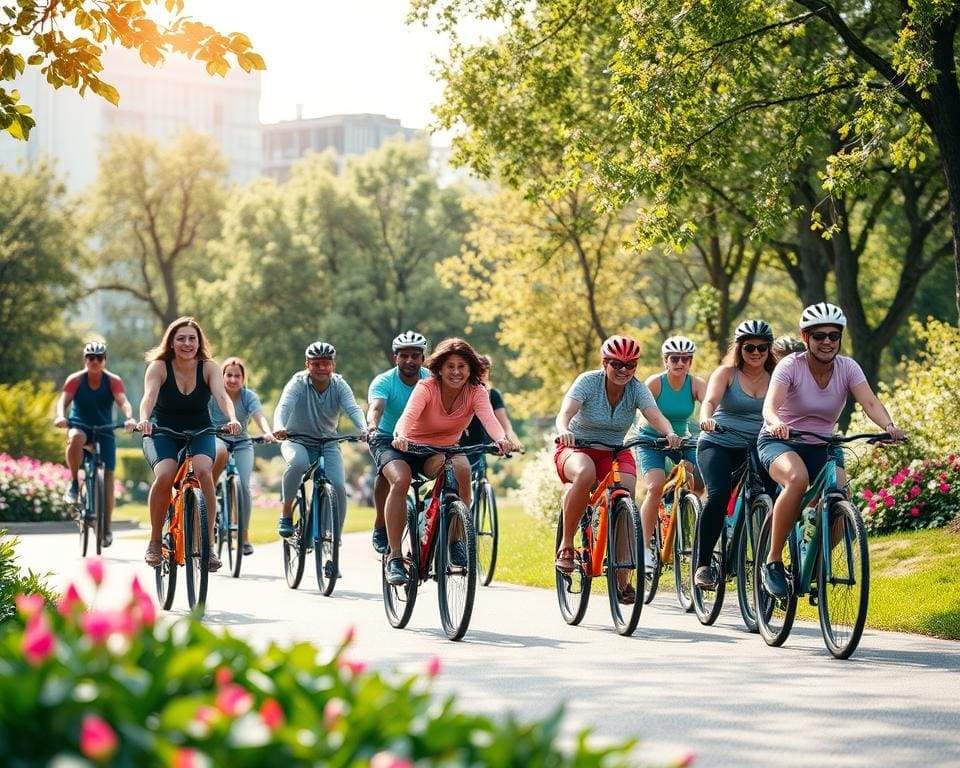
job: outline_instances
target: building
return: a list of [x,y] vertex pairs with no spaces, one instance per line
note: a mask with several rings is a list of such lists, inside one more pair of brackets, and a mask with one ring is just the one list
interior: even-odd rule
[[349,155],[360,155],[380,147],[386,139],[396,135],[403,135],[408,140],[418,135],[419,131],[401,126],[399,120],[376,114],[335,115],[315,118],[303,118],[298,107],[298,116],[295,120],[263,125],[263,174],[282,182],[289,177],[291,165],[309,150],[319,153],[332,148],[341,159]]
[[82,98],[74,88],[52,89],[35,66],[28,69],[22,78],[7,87],[20,89],[22,101],[32,106],[37,123],[26,143],[7,137],[0,141],[0,167],[9,170],[32,166],[43,156],[56,160],[57,169],[71,191],[81,191],[96,180],[99,152],[114,131],[135,132],[165,143],[187,129],[211,135],[225,155],[230,181],[243,184],[261,175],[261,126],[258,115],[261,83],[259,73],[246,73],[234,66],[224,78],[207,75],[202,62],[173,55],[156,68],[144,64],[135,52],[120,48],[105,51],[103,78],[121,92],[118,107],[89,92]]

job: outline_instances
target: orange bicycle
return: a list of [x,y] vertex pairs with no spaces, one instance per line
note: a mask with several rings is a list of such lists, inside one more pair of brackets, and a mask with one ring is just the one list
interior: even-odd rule
[[[556,570],[556,590],[561,613],[567,624],[576,625],[584,618],[590,596],[592,579],[606,575],[609,604],[615,627],[620,635],[631,635],[637,626],[643,603],[642,597],[644,565],[643,536],[639,513],[631,494],[621,483],[619,455],[638,445],[666,444],[666,440],[654,440],[646,436],[618,445],[596,442],[575,441],[575,448],[606,448],[612,452],[612,467],[592,492],[574,537],[574,568],[571,573]],[[555,549],[559,549],[563,533],[563,516],[561,511],[557,532]]]
[[156,589],[159,602],[166,611],[172,607],[176,587],[178,566],[186,566],[187,597],[190,608],[205,604],[208,582],[207,564],[210,552],[210,545],[207,505],[199,480],[194,473],[192,445],[194,439],[205,434],[227,434],[218,427],[209,427],[199,430],[179,431],[154,424],[153,433],[187,442],[178,457],[179,465],[174,481],[170,500],[161,535],[162,561],[155,568]]

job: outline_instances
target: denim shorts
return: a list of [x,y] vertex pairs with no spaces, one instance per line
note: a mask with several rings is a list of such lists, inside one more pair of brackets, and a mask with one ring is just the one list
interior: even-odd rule
[[[768,434],[761,434],[758,439],[757,448],[760,461],[764,468],[769,471],[771,464],[780,456],[789,452],[795,453],[802,459],[811,482],[827,462],[828,458],[836,458],[839,451],[841,461],[843,459],[842,452],[839,448],[833,449],[824,444],[809,444],[784,441]],[[837,462],[842,467],[843,463]]]
[[416,454],[400,451],[392,446],[392,437],[377,435],[369,441],[368,445],[379,475],[388,463],[398,460],[403,461],[411,467],[411,474],[414,478],[419,474],[424,474],[423,470],[426,460],[430,458],[430,454]]
[[[174,439],[164,435],[152,435],[143,437],[142,446],[144,455],[151,468],[161,461],[167,459],[177,460],[179,453],[186,445],[187,441]],[[216,454],[216,439],[213,433],[195,437],[192,442],[192,449],[193,455],[204,455],[213,460]]]

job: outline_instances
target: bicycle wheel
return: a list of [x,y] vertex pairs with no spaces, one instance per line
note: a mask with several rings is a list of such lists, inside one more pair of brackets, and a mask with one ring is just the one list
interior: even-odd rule
[[105,516],[105,484],[104,469],[102,466],[97,468],[95,475],[94,488],[93,504],[96,549],[96,553],[100,555],[103,547]]
[[[567,624],[576,625],[582,621],[589,602],[592,578],[589,574],[589,564],[585,564],[582,559],[588,547],[584,534],[586,526],[583,518],[574,536],[573,547],[575,552],[574,569],[571,573],[564,573],[555,568],[556,591],[561,614]],[[561,510],[555,542],[555,550],[559,549],[563,532],[563,515]],[[588,507],[584,517],[592,510]]]
[[756,616],[754,583],[755,575],[755,555],[761,524],[772,508],[772,502],[768,494],[761,494],[752,500],[749,509],[744,509],[745,516],[737,551],[737,590],[738,604],[744,624],[749,632],[754,633],[759,632]]
[[419,580],[418,563],[419,554],[418,515],[413,500],[407,497],[406,521],[402,534],[402,548],[404,564],[408,574],[408,582],[404,585],[390,585],[386,578],[386,565],[389,552],[383,555],[381,577],[385,611],[390,625],[395,628],[404,628],[411,618],[416,600]]
[[177,581],[177,566],[174,541],[170,526],[171,521],[174,511],[171,505],[165,515],[161,535],[161,548],[162,558],[160,564],[155,567],[155,578],[158,601],[164,610],[169,610],[173,602]]
[[652,602],[657,592],[662,568],[662,562],[661,553],[663,538],[662,528],[668,519],[662,504],[658,510],[657,520],[651,537],[650,546],[654,559],[653,564],[644,562],[644,603],[648,604]]
[[762,523],[757,543],[755,561],[754,590],[757,622],[760,634],[768,645],[779,646],[783,644],[789,635],[795,616],[797,604],[797,596],[794,589],[799,571],[799,552],[795,527],[791,529],[783,550],[783,561],[790,589],[787,598],[776,598],[767,593],[762,584],[760,569],[767,559],[770,549],[770,540],[773,516],[771,512]]
[[74,508],[74,512],[77,516],[77,522],[79,530],[81,556],[86,557],[89,544],[89,537],[90,527],[87,522],[87,518],[90,513],[88,506],[90,502],[90,494],[88,488],[88,484],[85,479],[79,486],[79,502]]
[[315,494],[315,506],[318,522],[318,537],[313,543],[318,588],[324,596],[331,596],[339,576],[339,519],[336,499],[332,485],[324,483]]
[[[713,566],[718,578],[715,589],[704,589],[698,588],[691,578],[691,595],[695,611],[701,624],[709,626],[715,622],[721,610],[725,593],[726,579],[726,571],[724,559],[728,538],[726,527],[726,521],[724,521],[719,539],[712,552],[709,565]],[[698,563],[700,531],[701,509],[697,519],[693,541],[693,555],[690,565],[698,567],[706,563]]]
[[305,498],[305,489],[302,483],[292,506],[292,519],[294,531],[293,535],[284,539],[282,543],[285,575],[288,586],[292,589],[297,589],[301,581],[305,565],[306,551],[306,546],[309,534],[307,508]]
[[819,591],[819,619],[824,642],[832,655],[839,659],[846,659],[854,652],[860,640],[866,619],[869,597],[869,555],[865,531],[861,516],[856,506],[846,500],[834,502],[829,511],[831,548],[828,557],[821,557],[818,579]]
[[[477,579],[476,538],[471,514],[465,504],[458,499],[449,502],[445,507],[441,521],[440,539],[437,551],[437,577],[440,617],[443,628],[449,640],[460,640],[466,633],[472,613],[475,596]],[[465,554],[466,564],[455,564],[458,551],[461,558]]]
[[643,583],[645,570],[644,565],[643,536],[639,513],[632,499],[621,497],[614,502],[609,521],[607,556],[607,585],[611,614],[618,634],[626,636],[632,634],[637,625],[643,605],[643,597],[640,593]]
[[673,565],[675,585],[678,602],[685,612],[693,611],[692,581],[693,541],[696,525],[701,509],[699,497],[685,490],[675,503],[674,513],[677,517],[675,525],[674,546],[674,561]]
[[477,538],[477,548],[478,574],[481,585],[485,586],[489,585],[493,577],[496,565],[498,552],[498,520],[496,502],[494,491],[489,481],[485,478],[474,488],[475,522],[475,527]]
[[184,498],[184,540],[187,590],[188,603],[191,609],[198,605],[202,607],[206,600],[208,580],[207,564],[210,552],[206,504],[200,489],[192,487],[187,489]]
[[226,479],[226,484],[224,500],[224,514],[221,521],[224,527],[221,537],[226,546],[229,564],[233,577],[239,577],[243,553],[241,543],[242,526],[241,519],[241,493],[238,475],[229,475]]

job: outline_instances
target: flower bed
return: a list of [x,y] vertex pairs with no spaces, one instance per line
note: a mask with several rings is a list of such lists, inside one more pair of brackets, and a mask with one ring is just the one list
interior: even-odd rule
[[[875,534],[904,530],[942,527],[957,516],[960,511],[960,456],[950,455],[946,460],[932,459],[916,459],[899,468],[892,476],[873,487],[862,487],[857,494],[863,501],[864,521],[869,532]],[[889,473],[889,462],[882,456],[878,456],[877,461],[879,467]]]
[[6,454],[0,454],[0,521],[28,521],[59,520],[68,517],[68,509],[61,496],[69,483],[69,472],[64,465],[42,462],[26,457],[15,459]]

